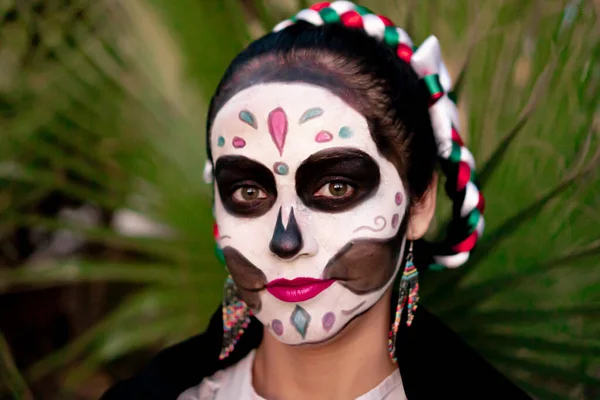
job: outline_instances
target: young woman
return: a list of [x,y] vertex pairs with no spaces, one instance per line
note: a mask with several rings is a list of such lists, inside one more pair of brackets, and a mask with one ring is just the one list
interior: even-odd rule
[[[511,399],[530,398],[472,351],[457,336],[423,308],[417,308],[418,287],[416,267],[456,267],[464,263],[483,229],[483,199],[473,179],[474,161],[459,137],[456,108],[448,96],[450,81],[433,36],[416,49],[407,34],[390,21],[348,1],[319,3],[278,25],[274,32],[252,43],[230,65],[213,97],[208,116],[206,178],[214,181],[217,241],[231,275],[226,283],[223,304],[203,334],[163,351],[137,376],[110,389],[104,399],[359,399],[363,400],[460,398]],[[435,211],[437,161],[447,178],[446,191],[454,202],[454,219],[445,242],[429,245],[421,240]]]

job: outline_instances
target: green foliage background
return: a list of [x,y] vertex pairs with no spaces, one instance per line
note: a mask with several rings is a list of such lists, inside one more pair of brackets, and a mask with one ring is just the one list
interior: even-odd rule
[[[17,1],[0,0],[0,241],[5,263],[11,264],[11,235],[26,226],[51,231],[66,229],[82,235],[95,250],[65,257],[26,261],[12,268],[0,268],[0,293],[26,292],[86,282],[128,285],[124,294],[117,297],[106,316],[73,341],[24,370],[18,370],[5,340],[0,340],[0,390],[17,398],[29,398],[29,386],[54,373],[61,377],[59,398],[78,398],[73,393],[99,370],[110,370],[116,363],[136,356],[141,348],[153,350],[200,332],[220,300],[224,271],[213,255],[210,189],[203,183],[205,111],[209,98],[229,62],[247,43],[307,4],[292,0],[126,0]],[[477,161],[487,203],[486,232],[469,264],[461,269],[424,276],[422,300],[509,377],[539,399],[600,398],[600,178],[598,171],[600,156],[600,2],[596,0],[408,0],[402,1],[366,0],[362,3],[406,28],[418,45],[431,33],[440,38],[446,61],[457,84],[464,135]],[[88,226],[40,213],[39,204],[47,195],[92,204],[109,214],[130,209],[163,226],[160,235],[122,234],[110,224]],[[446,222],[450,205],[440,198],[433,237]]]

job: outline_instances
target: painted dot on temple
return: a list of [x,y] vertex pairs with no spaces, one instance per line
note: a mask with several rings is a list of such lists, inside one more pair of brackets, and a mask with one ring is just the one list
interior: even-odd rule
[[246,143],[246,141],[242,138],[237,136],[233,138],[232,143],[234,147],[235,148],[241,148],[245,147]]
[[281,175],[287,175],[289,171],[289,167],[285,163],[281,162],[276,162],[273,167],[274,170],[276,174]]
[[315,141],[318,143],[323,143],[331,141],[333,139],[333,135],[330,133],[326,131],[320,131],[315,137]]
[[397,192],[395,196],[395,201],[396,205],[400,205],[401,204],[403,199],[402,194],[403,193]]
[[223,136],[219,136],[217,140],[217,143],[218,147],[223,147],[225,143],[225,140]]
[[396,228],[399,222],[399,214],[394,214],[392,218],[392,223],[391,223],[393,228]]
[[335,315],[333,312],[328,312],[323,316],[322,320],[322,324],[325,331],[329,332],[333,326],[336,320]]
[[353,136],[353,131],[350,127],[346,126],[345,126],[340,129],[339,134],[340,137],[345,139]]
[[276,319],[274,319],[271,324],[271,327],[274,333],[280,336],[283,334],[283,324],[280,320]]

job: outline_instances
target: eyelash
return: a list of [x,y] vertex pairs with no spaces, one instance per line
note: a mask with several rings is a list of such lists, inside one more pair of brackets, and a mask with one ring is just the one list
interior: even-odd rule
[[312,187],[316,187],[317,190],[327,184],[340,182],[339,183],[346,184],[354,188],[358,186],[355,181],[349,178],[343,176],[333,175],[331,176],[326,176],[319,179],[316,182],[312,183]]
[[[317,198],[329,199],[330,202],[335,199],[338,200],[346,199],[352,196],[356,191],[356,186],[342,179],[337,178],[335,179],[331,179],[327,181],[323,184],[313,193],[313,197],[319,199]],[[337,196],[333,195],[330,190],[332,196],[322,195],[318,195],[320,191],[335,183],[339,183],[348,187],[348,192],[343,194],[342,196]]]
[[268,192],[260,185],[253,181],[242,181],[235,184],[231,186],[231,192],[230,196],[233,201],[237,203],[251,203],[253,200],[241,200],[235,198],[236,193],[242,189],[247,188],[256,188],[259,192],[259,197],[262,193],[263,196],[253,201],[263,201],[269,197]]
[[[233,192],[232,197],[233,201],[240,203],[249,203],[255,201],[259,201],[266,200],[268,196],[267,195],[264,191],[259,188],[255,186],[243,186]],[[243,199],[244,195],[243,190],[250,188],[256,189],[259,193],[258,192],[258,197],[255,199]],[[240,193],[239,197],[243,197],[240,199],[241,198],[236,198],[239,191]]]

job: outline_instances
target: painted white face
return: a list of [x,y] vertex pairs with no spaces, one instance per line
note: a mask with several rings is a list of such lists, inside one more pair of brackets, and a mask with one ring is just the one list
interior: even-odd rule
[[393,281],[399,267],[404,238],[398,231],[407,206],[406,192],[396,168],[379,153],[364,117],[331,92],[321,87],[302,83],[268,83],[250,87],[236,94],[218,111],[213,124],[210,142],[214,161],[216,218],[227,266],[243,298],[257,317],[275,337],[288,345],[320,342],[335,336],[352,319],[374,305]]

